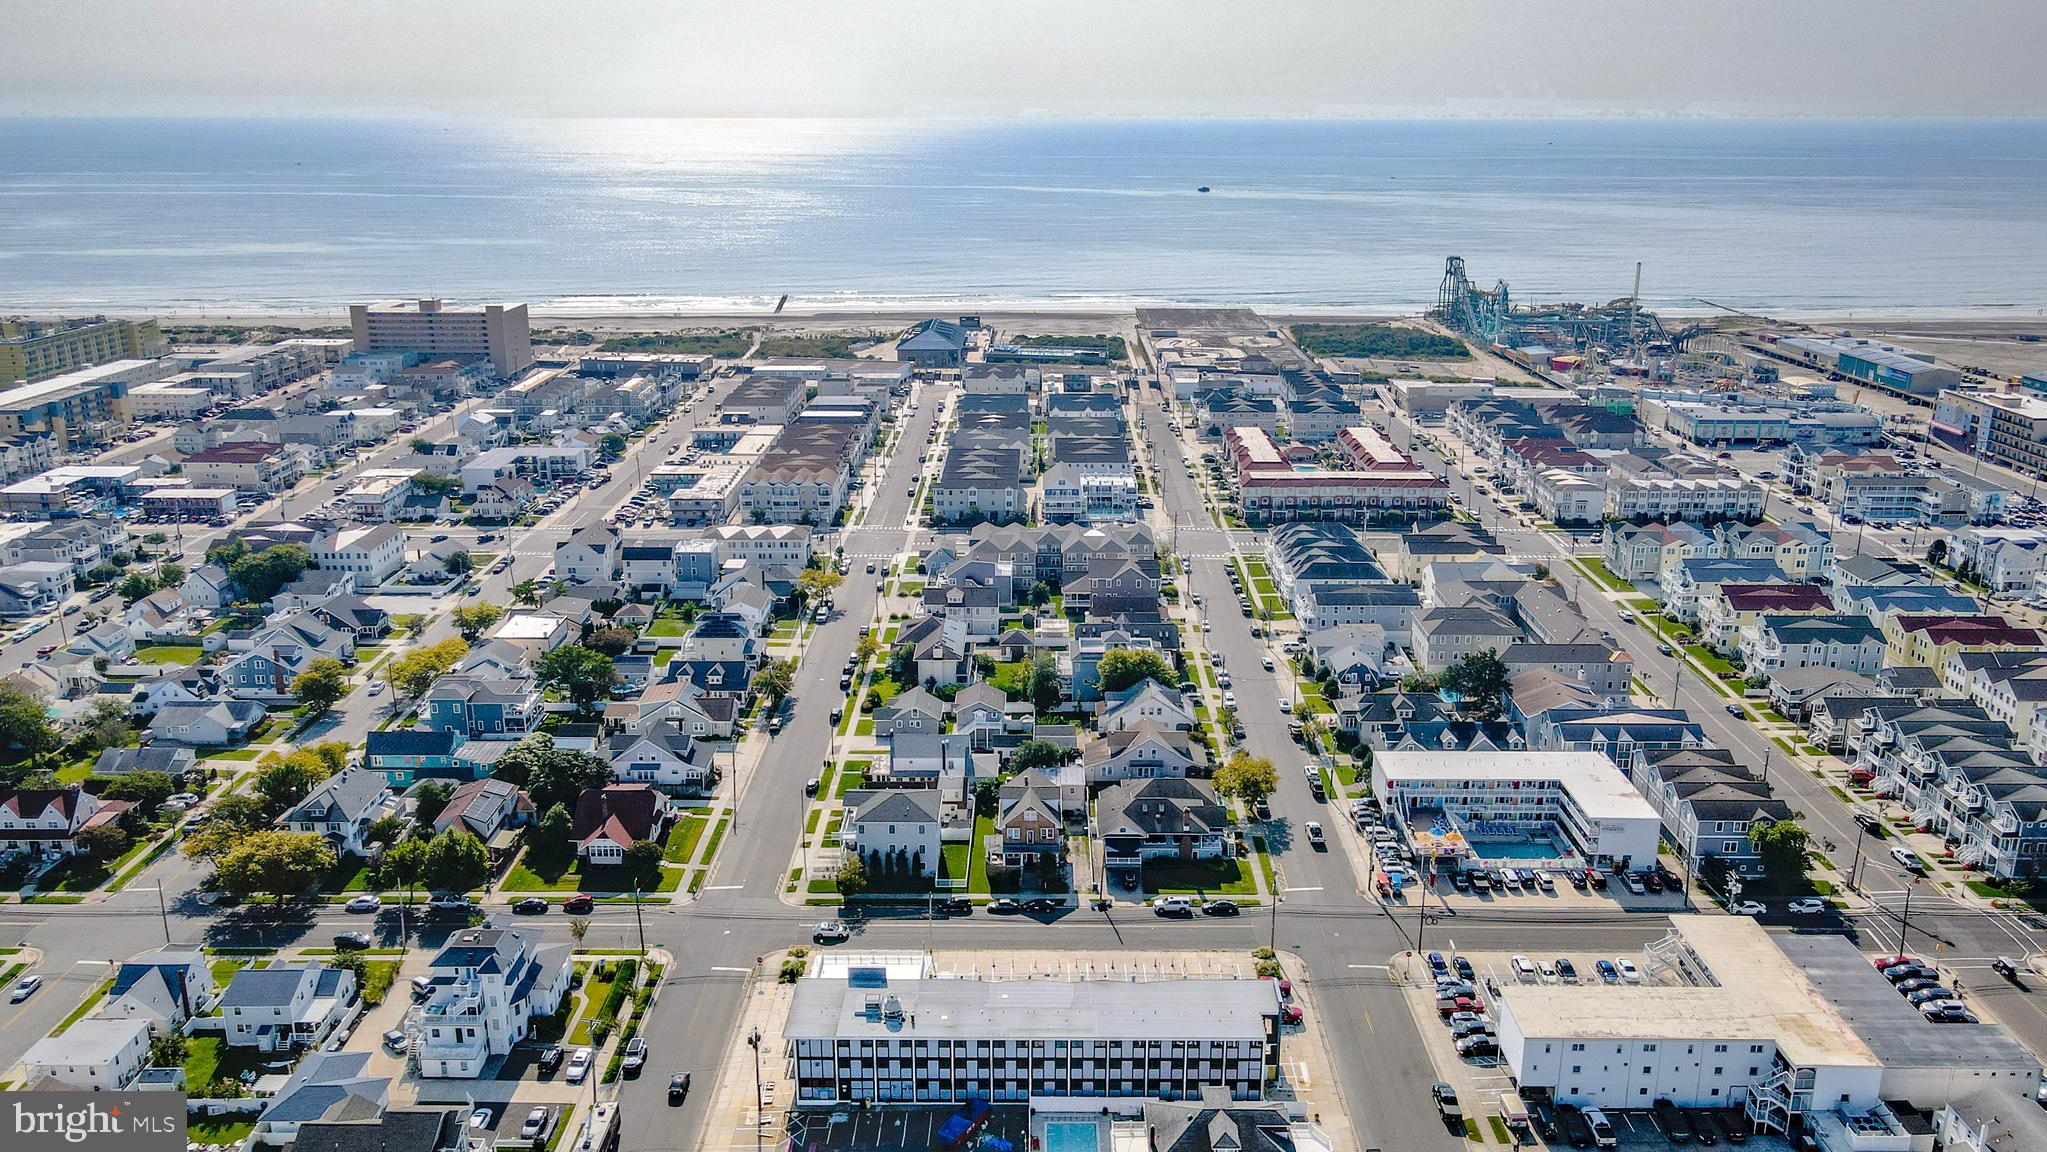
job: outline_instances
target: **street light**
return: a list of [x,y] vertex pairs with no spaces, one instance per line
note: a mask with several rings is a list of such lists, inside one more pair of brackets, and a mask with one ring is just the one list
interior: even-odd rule
[[759,1051],[763,1033],[756,1027],[750,1030],[746,1038],[747,1045],[752,1049],[756,1090],[756,1113],[754,1125],[757,1150],[761,1144],[761,1131],[764,1106],[762,1098],[762,1087]]

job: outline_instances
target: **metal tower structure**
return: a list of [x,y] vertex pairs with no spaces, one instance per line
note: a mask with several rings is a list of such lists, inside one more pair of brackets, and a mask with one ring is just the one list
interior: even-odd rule
[[1463,258],[1451,255],[1446,261],[1446,270],[1439,289],[1439,298],[1433,317],[1454,330],[1490,345],[1499,343],[1507,331],[1511,309],[1507,283],[1501,279],[1491,291],[1479,289],[1467,279]]

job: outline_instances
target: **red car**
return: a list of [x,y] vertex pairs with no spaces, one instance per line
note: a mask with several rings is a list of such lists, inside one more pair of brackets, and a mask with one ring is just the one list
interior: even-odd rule
[[1302,1009],[1293,1003],[1288,1003],[1281,1006],[1280,1013],[1281,1023],[1288,1025],[1298,1025],[1302,1023],[1304,1016]]
[[594,898],[586,893],[579,893],[563,901],[563,911],[570,914],[585,914],[594,911]]
[[39,647],[36,651],[37,657],[45,657],[50,655],[56,651],[57,645],[52,644]]

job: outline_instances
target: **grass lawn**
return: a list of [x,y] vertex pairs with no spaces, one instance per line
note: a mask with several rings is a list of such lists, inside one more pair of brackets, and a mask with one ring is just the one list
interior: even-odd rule
[[204,655],[203,650],[197,646],[165,645],[154,645],[138,648],[135,653],[135,659],[149,663],[184,666],[197,663]]
[[95,760],[83,760],[65,766],[54,774],[59,785],[81,783],[91,775]]
[[60,1034],[89,1013],[104,997],[112,983],[111,978],[98,984],[82,1002],[68,1014],[52,1034]]
[[584,1008],[570,1033],[569,1042],[573,1045],[587,1045],[591,1043],[589,1026],[591,1021],[604,1004],[619,972],[619,966],[611,963],[606,969],[611,978],[597,979],[592,968],[592,974],[585,982],[582,991]]
[[710,841],[705,850],[704,861],[707,870],[709,864],[714,861],[722,840],[729,827],[729,820],[721,816],[711,833]]
[[200,759],[207,760],[251,761],[257,760],[260,754],[258,750],[250,748],[225,749],[224,750],[207,754]]
[[970,893],[987,893],[991,891],[987,870],[986,853],[980,850],[986,836],[994,834],[993,817],[977,814],[971,840],[964,846],[967,850],[969,868],[968,875]]
[[1251,896],[1256,894],[1256,881],[1238,858],[1210,860],[1173,861],[1157,860],[1145,862],[1142,873],[1142,884],[1147,891],[1165,894],[1187,894],[1203,896]]
[[969,858],[973,850],[972,845],[964,843],[947,843],[942,845],[941,878],[949,879],[958,878],[967,878],[971,884],[971,866]]
[[366,961],[361,993],[365,1003],[373,1006],[383,1002],[399,972],[400,961],[371,959]]
[[683,637],[688,634],[689,626],[678,617],[662,616],[652,622],[645,635],[652,637]]
[[1696,661],[1716,676],[1723,677],[1737,674],[1737,670],[1723,657],[1699,645],[1687,645],[1685,651]]
[[221,1078],[233,1079],[245,1070],[255,1070],[257,1065],[255,1050],[238,1051],[229,1047],[222,1036],[199,1034],[188,1037],[184,1064],[187,1086],[194,1091],[201,1091]]
[[989,678],[990,685],[1005,692],[1011,699],[1021,699],[1025,695],[1030,669],[1030,661],[1018,661],[998,664],[994,675]]
[[833,789],[833,797],[842,799],[849,790],[864,786],[867,770],[872,767],[872,761],[864,760],[848,760],[839,771]]
[[671,828],[664,849],[663,860],[670,863],[688,863],[699,841],[709,822],[708,817],[695,814],[684,814]]
[[256,1122],[253,1116],[215,1116],[187,1119],[188,1142],[206,1144],[221,1144],[238,1147],[252,1133]]
[[1633,586],[1620,578],[1610,570],[1600,557],[1586,557],[1575,559],[1571,562],[1594,581],[1614,592],[1629,593],[1634,591]]
[[[536,858],[532,849],[524,851],[503,880],[502,889],[508,892],[537,892],[611,894],[630,893],[635,879],[623,868],[607,866],[585,866],[570,853],[548,853]],[[665,870],[649,884],[642,878],[641,892],[672,891],[680,886],[682,872]]]

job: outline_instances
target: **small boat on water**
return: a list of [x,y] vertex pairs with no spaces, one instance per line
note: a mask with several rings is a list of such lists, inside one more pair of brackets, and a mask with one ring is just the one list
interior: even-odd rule
[[1201,193],[1207,193],[1211,191],[1209,186],[1203,185],[1196,190]]

